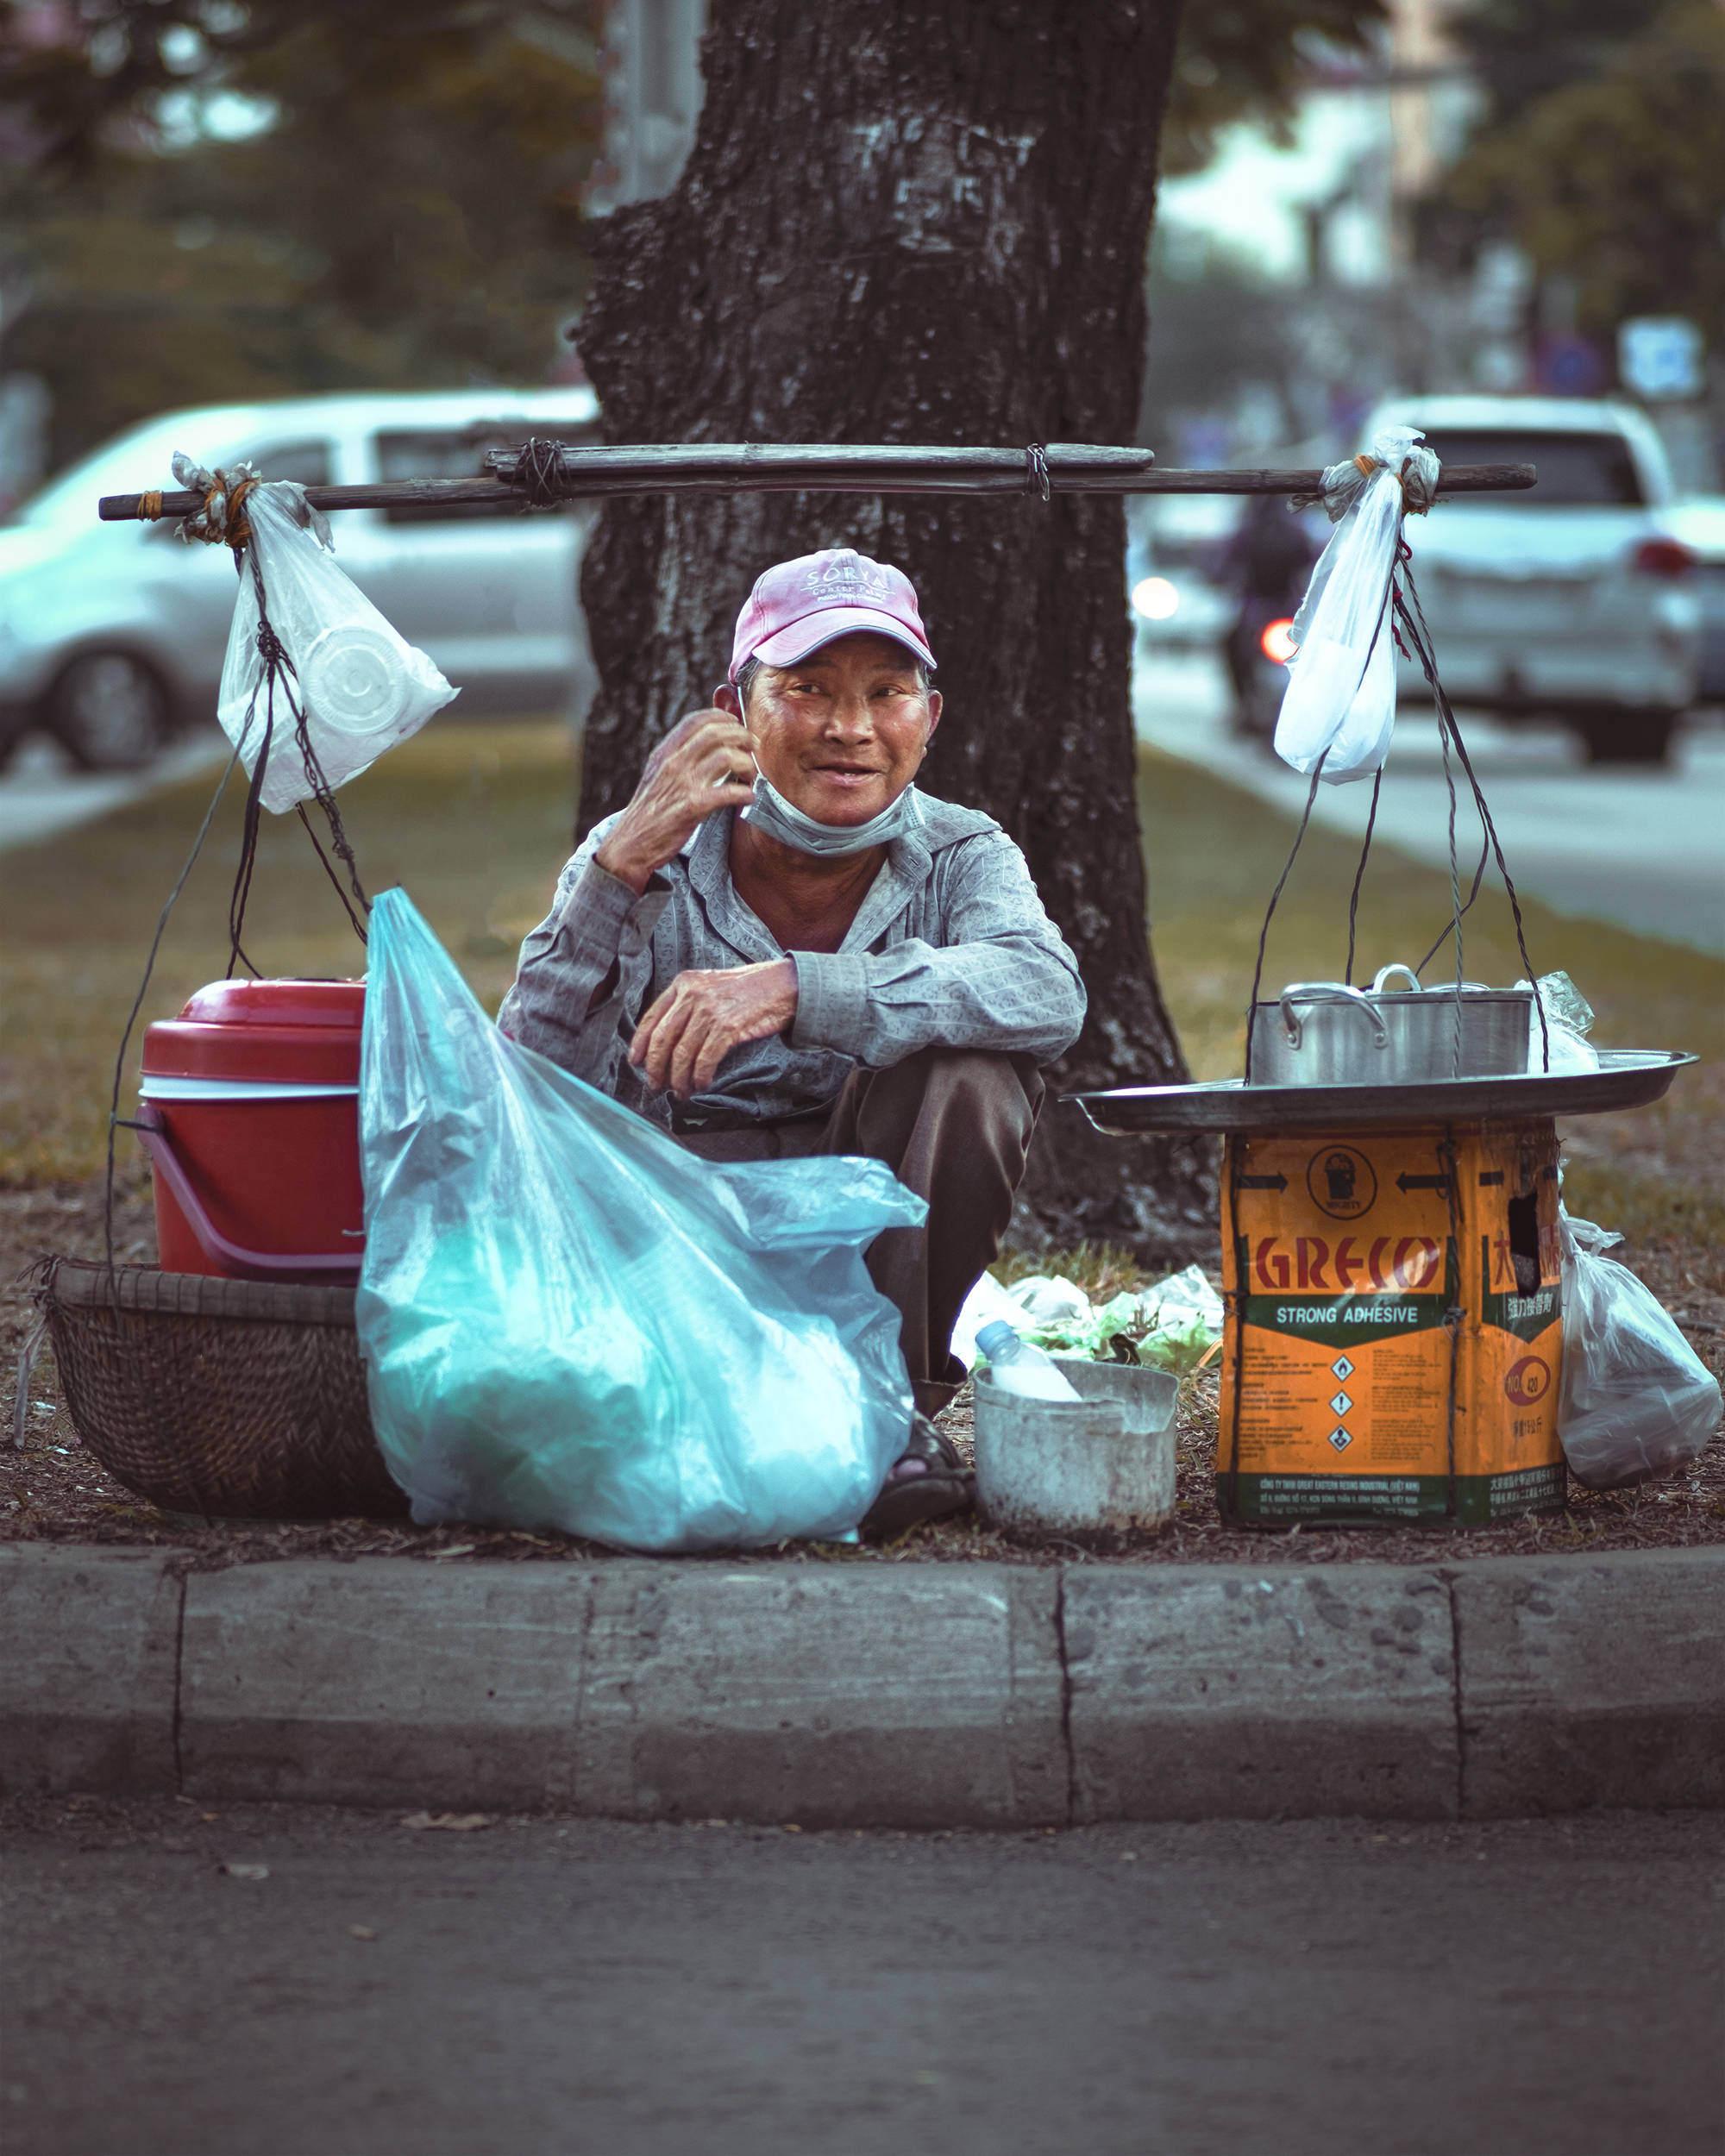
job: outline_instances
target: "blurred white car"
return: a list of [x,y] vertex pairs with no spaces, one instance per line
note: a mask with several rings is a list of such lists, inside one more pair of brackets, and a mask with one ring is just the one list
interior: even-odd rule
[[1703,616],[1699,695],[1702,700],[1716,704],[1725,702],[1725,496],[1689,498],[1674,505],[1666,519],[1673,536],[1688,546],[1697,561],[1693,579]]
[[1237,609],[1233,596],[1213,579],[1213,568],[1239,517],[1239,502],[1236,497],[1131,497],[1128,510],[1127,587],[1138,635],[1157,650],[1213,649],[1226,637]]
[[[120,767],[143,762],[176,728],[213,714],[236,587],[229,549],[180,542],[174,523],[102,524],[96,512],[99,496],[175,487],[169,459],[181,448],[210,468],[248,458],[265,477],[315,485],[475,475],[488,448],[514,446],[530,435],[577,442],[597,434],[597,401],[590,387],[340,396],[180,411],[139,424],[58,477],[0,526],[0,756],[31,727],[44,726],[85,767]],[[338,563],[409,641],[422,647],[462,693],[450,711],[461,717],[549,708],[583,711],[594,679],[576,584],[591,505],[524,515],[519,498],[499,487],[499,504],[342,511],[331,518]]]
[[[1508,718],[1560,716],[1580,735],[1593,761],[1657,761],[1665,756],[1676,722],[1697,694],[1701,610],[1692,583],[1696,559],[1672,527],[1673,487],[1662,443],[1640,412],[1615,402],[1523,397],[1435,396],[1400,398],[1378,409],[1365,429],[1364,444],[1385,424],[1418,428],[1444,464],[1534,462],[1540,469],[1537,488],[1524,492],[1450,498],[1405,526],[1442,685],[1455,703],[1486,707]],[[1418,665],[1398,660],[1398,688],[1411,701],[1431,696]]]

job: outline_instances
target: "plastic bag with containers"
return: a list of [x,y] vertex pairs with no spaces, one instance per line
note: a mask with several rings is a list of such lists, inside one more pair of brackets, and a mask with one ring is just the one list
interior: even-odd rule
[[878,1161],[842,1156],[724,1166],[699,1160],[643,1120],[497,1030],[403,891],[391,890],[373,907],[361,1061],[361,1123],[367,1240],[356,1310],[373,1422],[389,1470],[411,1499],[414,1520],[555,1528],[630,1549],[663,1552],[841,1537],[858,1524],[906,1443],[913,1406],[894,1308],[871,1283],[862,1253],[883,1228],[919,1225],[927,1208]]
[[[427,655],[407,642],[335,563],[327,524],[297,484],[264,481],[246,492],[242,511],[251,529],[218,694],[218,718],[251,776],[263,749],[269,699],[265,688],[266,663],[259,647],[258,571],[269,619],[293,667],[307,736],[325,786],[332,791],[414,732],[457,693]],[[317,793],[289,711],[277,692],[260,799],[267,810],[283,814]],[[190,484],[211,477],[178,456],[174,470]]]
[[1322,501],[1338,526],[1319,561],[1290,632],[1296,647],[1273,737],[1276,753],[1295,768],[1309,774],[1323,758],[1321,776],[1327,784],[1343,784],[1376,772],[1385,761],[1394,725],[1396,695],[1389,591],[1404,515],[1427,506],[1436,489],[1440,462],[1413,429],[1393,427],[1380,430],[1371,445],[1376,468],[1364,473],[1352,460],[1329,468],[1324,474]]
[[1560,1442],[1571,1472],[1590,1487],[1608,1488],[1647,1481],[1698,1456],[1720,1423],[1722,1389],[1651,1291],[1624,1266],[1603,1254],[1622,1237],[1571,1216],[1559,1206],[1564,1339],[1557,1424]]
[[1221,1333],[1225,1309],[1201,1269],[1193,1265],[1138,1292],[1125,1291],[1096,1307],[1076,1283],[1053,1275],[1029,1275],[1004,1288],[987,1272],[982,1275],[962,1309],[952,1336],[952,1351],[969,1365],[977,1360],[979,1332],[991,1321],[1004,1321],[1033,1345],[1065,1353],[1123,1359],[1182,1374],[1199,1366]]

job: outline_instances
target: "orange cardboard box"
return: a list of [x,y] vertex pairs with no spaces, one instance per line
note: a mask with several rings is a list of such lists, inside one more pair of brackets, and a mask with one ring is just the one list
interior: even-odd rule
[[1567,1483],[1554,1419],[1562,1350],[1555,1126],[1546,1119],[1512,1124],[1231,1136],[1223,1163],[1224,1277],[1229,1307],[1222,1369],[1216,1493],[1223,1516],[1246,1520],[1370,1520],[1475,1524],[1514,1513],[1561,1509]]

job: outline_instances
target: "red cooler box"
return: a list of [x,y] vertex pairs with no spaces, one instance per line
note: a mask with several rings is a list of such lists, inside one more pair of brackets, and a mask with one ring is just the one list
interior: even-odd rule
[[153,1164],[160,1265],[166,1271],[273,1280],[351,1280],[358,1275],[364,1243],[357,1106],[364,981],[291,980],[220,981],[195,993],[175,1020],[149,1025],[144,1042],[138,1123]]

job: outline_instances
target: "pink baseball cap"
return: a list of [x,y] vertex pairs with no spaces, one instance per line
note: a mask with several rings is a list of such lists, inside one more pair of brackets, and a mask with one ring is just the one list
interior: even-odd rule
[[835,638],[856,631],[876,632],[895,640],[933,669],[937,663],[929,649],[914,587],[902,572],[845,548],[826,549],[774,566],[759,577],[738,617],[729,679],[734,684],[743,664],[752,656],[775,666],[793,665]]

